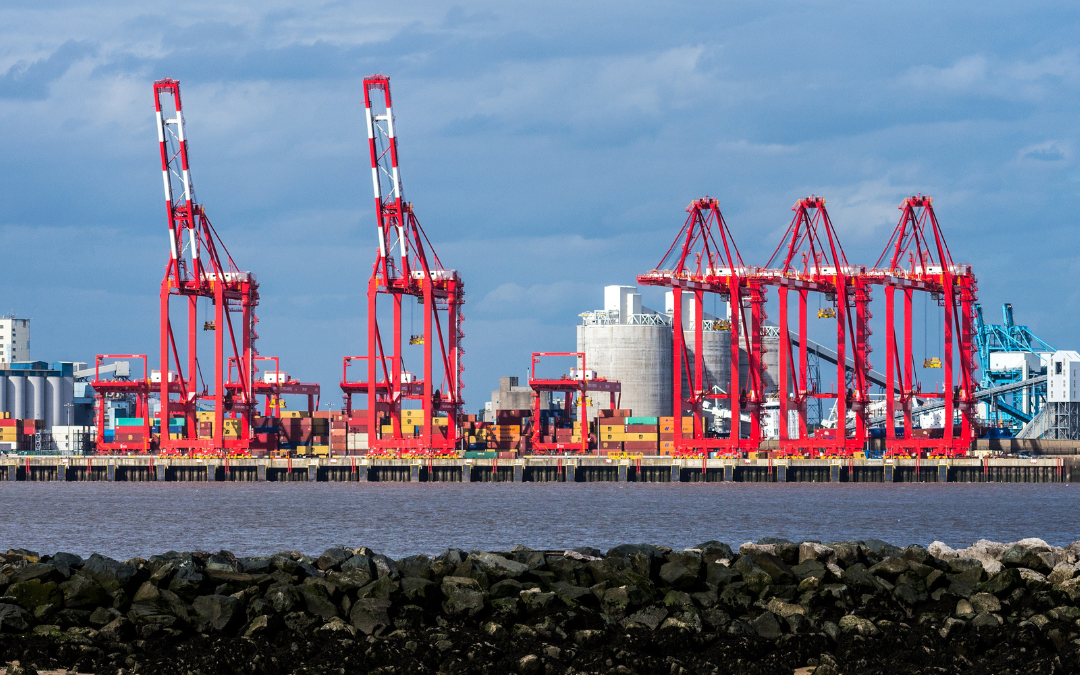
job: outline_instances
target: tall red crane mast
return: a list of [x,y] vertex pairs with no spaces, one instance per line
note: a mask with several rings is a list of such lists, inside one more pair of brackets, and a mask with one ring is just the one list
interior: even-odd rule
[[[638,284],[671,288],[674,302],[672,321],[673,339],[672,365],[674,447],[678,454],[696,454],[714,449],[722,454],[733,454],[745,449],[757,450],[760,440],[760,411],[763,395],[761,372],[761,332],[764,319],[764,296],[754,278],[756,270],[745,265],[715,199],[707,197],[691,202],[686,209],[688,216],[679,234],[658,265],[651,271],[637,277]],[[716,293],[732,310],[727,325],[712,327],[730,330],[730,381],[726,383],[707,382],[703,344],[705,293]],[[710,399],[719,399],[728,398],[731,421],[729,438],[706,438],[703,425],[703,404]],[[693,363],[686,349],[683,325],[683,292],[693,292],[694,324]],[[740,330],[748,337],[749,381],[744,389],[740,382]],[[751,433],[748,439],[740,439],[740,411],[746,409],[751,415]],[[688,412],[693,416],[693,432],[688,438],[683,436],[682,419]],[[744,298],[751,304],[749,326],[743,308]],[[724,394],[713,393],[713,385],[727,388]],[[688,391],[682,389],[683,376],[689,384]]]
[[[350,414],[353,394],[365,395],[369,451],[426,453],[432,451],[447,452],[456,449],[458,414],[463,404],[462,394],[461,331],[464,283],[456,271],[443,266],[415,215],[411,203],[404,201],[389,78],[378,74],[364,79],[364,101],[375,202],[378,248],[368,287],[368,343],[366,356],[344,357],[342,387]],[[422,377],[416,379],[404,369],[402,349],[402,302],[407,297],[415,297],[423,306],[423,334],[409,336],[410,343],[423,345]],[[404,435],[401,423],[402,403],[409,398],[421,400],[423,425],[420,437]],[[394,309],[389,339],[384,339],[376,314],[378,296],[389,295]],[[433,429],[434,412],[445,411],[449,417],[445,436]],[[348,381],[348,365],[356,360],[365,364],[363,379]],[[380,412],[390,414],[390,433],[381,433]],[[441,372],[441,384],[436,384],[436,372]]]
[[[867,435],[869,350],[869,288],[863,281],[864,268],[849,264],[825,207],[825,198],[812,195],[797,202],[792,208],[795,214],[783,239],[765,267],[755,276],[758,283],[777,286],[779,298],[779,442],[782,454],[816,456],[823,448],[825,456],[843,456],[864,448]],[[836,306],[819,311],[819,317],[836,319],[837,389],[835,393],[817,391],[808,378],[807,343],[807,299],[810,292],[821,293]],[[807,401],[812,398],[835,398],[837,417],[836,438],[809,440],[807,430]],[[789,302],[788,294],[793,290],[799,293],[799,360],[796,368],[788,323]],[[790,438],[788,427],[788,412],[792,403],[797,408],[799,421],[797,438]],[[846,415],[849,408],[856,413],[856,430],[853,438],[846,437]],[[846,376],[848,336],[850,336],[854,372],[850,384]],[[790,392],[790,384],[795,384],[796,392]]]
[[[970,265],[954,263],[932,206],[932,198],[920,194],[906,198],[899,206],[902,215],[885,248],[866,279],[885,285],[886,305],[886,454],[905,455],[927,451],[931,454],[961,457],[969,452],[975,429],[975,405],[972,399],[976,384],[974,376],[977,364],[974,354],[974,304],[977,299],[977,282]],[[930,294],[944,310],[944,349],[942,362],[932,366],[944,368],[942,392],[923,392],[915,377],[912,344],[912,300],[916,291]],[[943,398],[945,412],[942,439],[913,438],[912,402],[917,398]],[[895,329],[895,291],[903,291],[903,354],[898,347]],[[896,403],[901,407],[905,432],[904,439],[897,439],[895,433]],[[958,336],[959,373],[954,370],[953,334]],[[959,437],[953,436],[956,412],[960,414],[961,429]],[[899,400],[891,393],[899,390]]]
[[[204,207],[196,201],[190,170],[188,142],[185,132],[179,82],[168,78],[154,82],[154,96],[169,233],[170,257],[160,290],[160,371],[154,384],[160,389],[162,429],[160,444],[162,453],[244,454],[251,448],[252,416],[256,403],[252,385],[257,321],[254,310],[260,300],[255,275],[239,269],[206,216]],[[214,305],[214,322],[205,322],[202,329],[214,331],[213,394],[209,394],[197,353],[198,335],[198,299],[207,297]],[[215,408],[213,438],[197,439],[196,409],[199,399],[213,398]],[[186,344],[179,348],[170,312],[170,300],[177,295],[188,309]],[[182,412],[186,420],[185,438],[173,439],[166,432],[173,409]],[[243,417],[238,439],[223,438],[225,413]],[[226,385],[227,365],[226,348],[238,364],[236,380]]]

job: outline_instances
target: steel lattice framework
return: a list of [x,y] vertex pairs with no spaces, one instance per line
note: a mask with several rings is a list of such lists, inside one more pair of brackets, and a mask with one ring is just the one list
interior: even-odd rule
[[[674,444],[677,454],[694,455],[710,450],[733,455],[743,449],[756,449],[761,432],[760,417],[763,394],[761,371],[761,338],[764,316],[764,299],[760,285],[754,281],[756,270],[745,265],[715,199],[706,197],[692,202],[686,208],[688,215],[680,232],[655,269],[637,277],[639,284],[673,288],[673,388]],[[704,359],[703,337],[704,325],[704,297],[705,293],[716,293],[729,306],[730,319],[726,326],[731,332],[730,383],[711,383],[707,381]],[[706,438],[703,422],[703,405],[706,400],[728,398],[731,423],[728,438]],[[693,293],[694,320],[693,363],[687,353],[684,335],[683,292]],[[748,337],[749,380],[744,387],[740,382],[740,332]],[[744,409],[751,418],[750,438],[740,439],[740,416]],[[693,432],[684,438],[681,419],[688,414],[693,417]],[[726,393],[714,393],[713,384],[727,387]],[[750,312],[749,323],[743,308],[744,299],[749,303]],[[684,375],[689,385],[687,392],[682,385]]]
[[[378,249],[368,286],[368,354],[344,358],[341,386],[351,415],[353,394],[365,395],[369,452],[429,454],[453,451],[457,446],[458,414],[462,405],[462,332],[464,284],[455,270],[444,268],[414,213],[411,203],[404,201],[389,78],[378,74],[364,79],[364,105],[375,202]],[[423,345],[422,376],[414,379],[404,368],[402,349],[402,301],[411,295],[423,303],[423,334],[410,337],[410,343]],[[420,437],[405,436],[401,423],[402,403],[409,398],[422,401],[423,427]],[[384,339],[376,314],[378,296],[390,295],[394,309],[389,339]],[[435,411],[445,411],[449,417],[446,434],[436,432],[432,425]],[[352,362],[363,363],[361,379],[348,380],[348,368]],[[380,415],[385,412],[390,418],[390,433],[381,433]],[[436,371],[442,375],[442,386],[436,389]]]
[[[188,142],[185,132],[179,82],[170,78],[154,82],[154,96],[169,233],[170,257],[160,291],[160,364],[159,381],[162,427],[160,447],[163,454],[194,453],[213,455],[246,454],[254,447],[251,416],[255,408],[254,373],[256,307],[260,298],[255,274],[239,270],[196,198],[190,170]],[[215,319],[202,327],[214,332],[213,394],[208,393],[197,352],[199,326],[197,316],[199,298],[208,298],[214,305]],[[170,313],[170,302],[174,295],[186,300],[188,315],[185,354],[180,353]],[[196,410],[199,399],[214,399],[214,428],[212,438],[197,438]],[[186,419],[186,437],[173,440],[167,430],[173,409],[181,412]],[[242,417],[237,439],[224,439],[224,416]],[[238,367],[236,380],[226,384],[227,348]]]
[[[798,201],[792,208],[795,214],[781,242],[764,268],[758,272],[758,282],[778,287],[779,305],[779,442],[782,455],[846,456],[865,447],[868,412],[868,397],[870,292],[863,279],[864,268],[849,264],[826,209],[824,198],[812,195]],[[835,304],[835,310],[818,315],[822,318],[836,318],[837,392],[817,391],[808,378],[807,333],[807,299],[810,292],[820,293]],[[837,416],[836,437],[810,439],[807,428],[807,401],[814,399],[835,398]],[[795,362],[788,325],[788,293],[793,290],[799,294],[799,359]],[[798,412],[798,432],[796,438],[789,438],[788,411],[793,404]],[[845,422],[849,408],[856,415],[855,437],[847,438]],[[846,356],[849,340],[853,364],[853,377],[847,379]],[[797,391],[790,391],[792,383]]]
[[[975,433],[975,406],[974,402],[976,359],[975,351],[974,304],[977,298],[977,282],[970,265],[954,263],[932,205],[932,198],[920,194],[906,198],[899,206],[902,215],[874,269],[866,275],[867,281],[885,285],[887,354],[886,373],[886,452],[892,456],[926,452],[945,456],[963,456],[970,450]],[[912,298],[915,291],[929,293],[944,309],[944,349],[942,363],[943,386],[941,392],[923,392],[915,376],[912,346]],[[913,433],[912,404],[916,398],[943,398],[944,408],[943,438],[915,438]],[[894,296],[897,289],[903,291],[903,353],[899,350],[894,327]],[[895,438],[896,403],[901,407],[905,432],[903,440]],[[959,436],[953,430],[958,412],[960,419]],[[954,351],[954,335],[959,337]]]

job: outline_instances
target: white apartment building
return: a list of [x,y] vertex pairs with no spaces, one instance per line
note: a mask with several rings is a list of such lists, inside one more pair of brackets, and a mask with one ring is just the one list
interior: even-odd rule
[[20,319],[10,316],[0,319],[0,363],[10,363],[30,360],[29,319]]

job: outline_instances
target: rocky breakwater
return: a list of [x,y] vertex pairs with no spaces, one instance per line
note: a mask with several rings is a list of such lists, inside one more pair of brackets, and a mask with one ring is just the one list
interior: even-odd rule
[[589,548],[555,552],[521,548],[499,553],[450,549],[432,558],[422,555],[393,560],[368,549],[331,548],[315,558],[296,552],[238,558],[229,553],[170,553],[126,560],[13,550],[0,557],[0,663],[20,661],[19,673],[52,667],[99,673],[467,673],[789,673],[808,666],[818,675],[869,673],[1059,673],[1080,672],[1080,542],[1061,549],[1033,539],[1006,545],[984,541],[959,551],[940,544],[900,548],[878,540],[826,543],[765,539],[733,548],[714,540],[684,551],[651,545],[622,545],[605,552]]

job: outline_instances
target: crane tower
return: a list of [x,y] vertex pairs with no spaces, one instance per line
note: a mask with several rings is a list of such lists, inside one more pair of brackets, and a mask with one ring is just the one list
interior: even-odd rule
[[[374,194],[378,247],[368,286],[367,355],[344,357],[342,387],[351,417],[354,393],[367,398],[360,428],[367,432],[369,452],[428,454],[432,452],[451,452],[456,448],[458,415],[462,405],[461,325],[465,286],[456,271],[443,266],[417,219],[412,206],[403,196],[397,141],[389,79],[379,74],[364,79],[364,106]],[[405,369],[403,354],[402,305],[407,297],[415,297],[422,308],[423,333],[407,336],[411,345],[422,345],[423,355],[419,378]],[[402,428],[402,404],[409,399],[421,401],[419,424],[411,423],[413,430]],[[376,313],[380,295],[389,295],[392,303],[392,321],[385,337]],[[357,380],[349,381],[349,365],[355,362],[361,364],[361,374]],[[436,412],[446,412],[445,427],[435,429]]]

